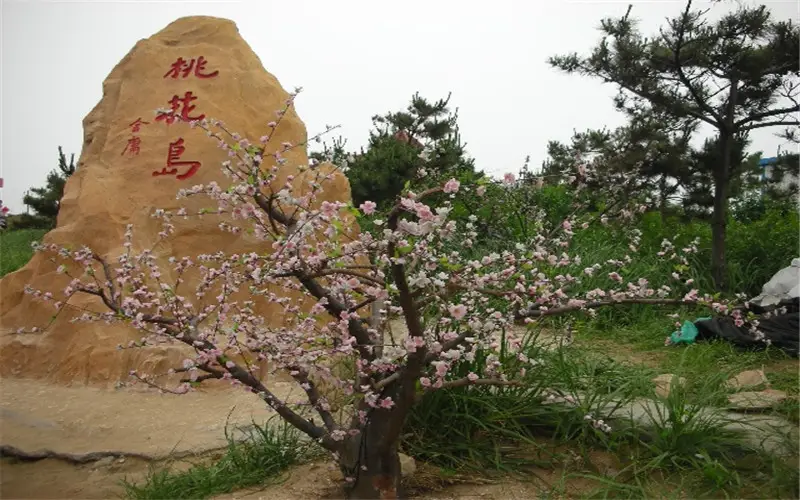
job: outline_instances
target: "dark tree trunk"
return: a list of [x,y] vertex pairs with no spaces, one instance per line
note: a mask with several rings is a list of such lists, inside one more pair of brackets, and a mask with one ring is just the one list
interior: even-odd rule
[[719,145],[721,149],[721,161],[714,169],[714,196],[712,220],[712,274],[716,290],[724,292],[727,288],[727,265],[725,256],[728,203],[732,170],[732,155],[735,139],[734,123],[736,106],[738,101],[738,78],[731,78],[729,94],[727,101],[724,121],[719,128]]
[[387,446],[384,442],[384,435],[381,431],[385,424],[378,422],[369,422],[360,435],[350,438],[345,444],[345,449],[340,455],[340,467],[345,477],[346,483],[346,494],[349,499],[397,499],[402,498],[401,485],[401,468],[397,445],[393,443]]
[[659,202],[659,210],[662,224],[666,223],[667,219],[667,184],[666,175],[662,175],[660,179],[659,186],[660,197]]
[[720,136],[720,146],[722,150],[722,162],[714,169],[714,198],[712,220],[712,275],[717,292],[727,290],[727,265],[725,256],[728,203],[730,184],[730,169],[732,144],[732,138],[729,134],[727,137]]

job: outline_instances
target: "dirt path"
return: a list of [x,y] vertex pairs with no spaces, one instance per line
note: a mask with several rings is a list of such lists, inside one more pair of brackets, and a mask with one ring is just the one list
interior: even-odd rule
[[111,459],[81,465],[77,465],[56,459],[47,459],[34,462],[20,462],[4,459],[0,463],[0,499],[81,499],[92,500],[119,498],[125,492],[120,482],[126,479],[132,482],[139,482],[147,476],[149,462],[133,458]]
[[[494,479],[473,475],[443,475],[437,468],[417,463],[417,471],[402,482],[409,498],[420,500],[527,500],[539,498],[565,499],[577,498],[599,486],[597,482],[568,475],[562,468],[548,469],[532,468],[523,475],[515,476],[504,476]],[[342,477],[330,463],[311,463],[292,468],[284,477],[280,484],[275,484],[260,488],[253,488],[215,497],[211,500],[284,500],[311,499],[330,500],[343,498]],[[600,462],[609,461],[603,453]]]
[[[127,458],[77,465],[54,459],[23,463],[3,460],[0,466],[0,499],[59,499],[103,500],[120,498],[124,491],[120,481],[141,482],[146,476],[151,463],[138,459]],[[411,498],[422,500],[499,500],[540,498],[561,488],[559,471],[541,471],[521,479],[505,478],[500,481],[485,481],[481,484],[458,482],[443,485],[441,477],[431,481],[427,477],[416,478],[407,485]],[[280,483],[260,488],[252,488],[218,496],[211,500],[329,500],[342,498],[341,477],[326,463],[312,463],[294,467],[282,477]],[[567,491],[560,491],[549,498],[575,498],[590,490],[593,485],[587,481],[572,479],[563,486]]]

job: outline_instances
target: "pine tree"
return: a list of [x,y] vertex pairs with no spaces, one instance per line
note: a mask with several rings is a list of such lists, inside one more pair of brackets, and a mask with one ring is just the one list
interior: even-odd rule
[[[460,176],[474,174],[474,160],[466,156],[465,147],[458,132],[457,111],[453,114],[448,107],[450,96],[432,103],[415,93],[407,110],[372,117],[374,128],[370,133],[368,146],[359,153],[351,155],[345,171],[351,185],[353,201],[357,206],[365,200],[375,201],[383,209],[387,203],[392,203],[408,184],[420,186],[436,182],[445,176]],[[342,156],[342,149],[333,146],[334,155]]]
[[715,283],[719,289],[727,288],[727,267],[725,257],[725,240],[731,184],[741,166],[733,161],[738,138],[756,128],[800,125],[800,121],[793,114],[800,111],[797,98],[800,93],[800,30],[789,21],[774,21],[766,6],[753,7],[741,5],[712,24],[706,18],[707,11],[692,10],[692,2],[688,0],[685,10],[678,16],[668,21],[658,34],[650,38],[643,36],[630,18],[630,6],[624,18],[604,19],[601,25],[604,37],[588,57],[574,54],[549,58],[551,65],[566,72],[592,76],[619,86],[619,102],[637,102],[678,119],[693,119],[713,127],[718,134],[719,162],[708,165],[713,187],[712,244],[712,270]]
[[74,154],[72,154],[68,163],[60,145],[59,147],[58,170],[53,170],[48,174],[46,184],[44,187],[30,189],[29,193],[24,196],[23,203],[33,210],[35,216],[44,222],[49,227],[54,227],[56,223],[56,219],[60,208],[60,201],[63,196],[67,178],[71,176],[76,170],[76,166],[74,162]]
[[630,121],[625,125],[612,130],[606,128],[574,133],[569,144],[552,141],[548,144],[549,159],[545,161],[543,172],[550,184],[562,182],[565,176],[574,171],[576,161],[588,164],[608,178],[609,174],[635,178],[638,182],[629,189],[628,196],[648,199],[650,203],[659,206],[662,217],[666,217],[670,200],[678,196],[690,177],[691,164],[687,160],[690,149],[689,141],[695,127],[692,121],[673,120],[655,113],[652,108],[624,109]]

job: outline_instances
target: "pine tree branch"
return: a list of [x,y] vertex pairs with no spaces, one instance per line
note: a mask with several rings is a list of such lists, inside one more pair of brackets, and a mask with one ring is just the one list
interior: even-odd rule
[[[792,107],[776,109],[754,114],[740,120],[734,123],[734,127],[738,128],[747,123],[758,121],[767,118],[787,114],[800,112],[800,106],[792,106]],[[743,131],[770,126],[785,124],[780,122],[767,122],[767,124],[755,124],[739,129]],[[790,122],[784,123],[788,125],[795,125],[799,122],[796,120]]]

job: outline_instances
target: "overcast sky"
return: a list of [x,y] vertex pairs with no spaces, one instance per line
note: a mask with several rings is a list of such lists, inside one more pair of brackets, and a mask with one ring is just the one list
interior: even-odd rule
[[[527,154],[537,168],[545,158],[547,140],[568,140],[574,129],[622,125],[622,119],[612,108],[611,98],[616,88],[585,77],[565,75],[545,64],[548,56],[576,51],[585,53],[599,40],[598,24],[602,17],[624,15],[628,1],[504,0],[483,1],[457,0],[265,0],[204,2],[174,1],[2,1],[2,173],[5,183],[1,199],[14,212],[23,210],[22,196],[29,187],[43,185],[48,172],[57,167],[57,146],[78,157],[82,141],[82,118],[101,100],[103,79],[139,39],[147,38],[177,18],[192,15],[208,15],[232,19],[265,66],[286,88],[305,87],[296,107],[311,135],[324,129],[325,124],[339,124],[351,150],[365,144],[373,115],[403,109],[415,91],[433,100],[452,92],[452,105],[459,108],[461,134],[479,169],[494,174],[518,170]],[[666,17],[680,13],[684,1],[635,1],[634,11],[646,33],[654,33]],[[773,156],[782,141],[774,136],[775,129],[761,129],[754,132],[752,149]],[[766,1],[776,17],[798,19],[798,1]],[[714,13],[730,9],[733,1],[712,6]]]

